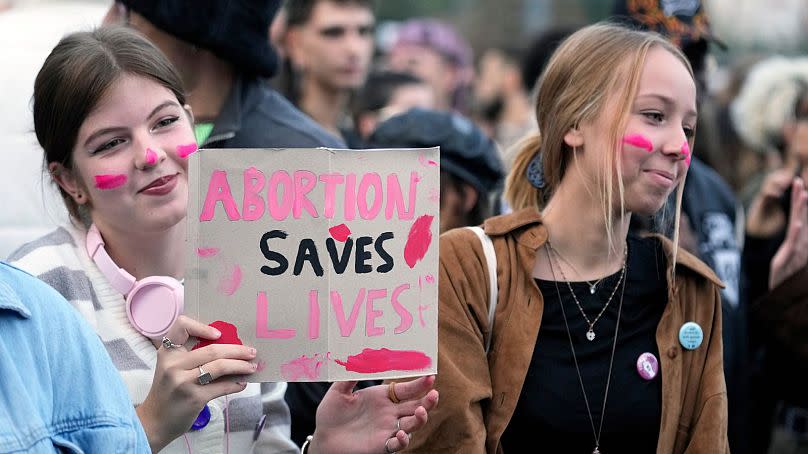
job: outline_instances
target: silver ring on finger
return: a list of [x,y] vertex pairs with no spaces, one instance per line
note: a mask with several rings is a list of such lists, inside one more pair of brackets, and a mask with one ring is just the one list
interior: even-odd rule
[[388,438],[385,442],[384,446],[385,452],[387,454],[393,454],[397,452],[392,450],[391,450],[388,445],[389,441],[393,438]]
[[205,370],[201,367],[203,366],[198,366],[199,371],[200,373],[197,378],[198,383],[201,385],[206,385],[213,381],[212,375],[208,372],[204,371]]
[[401,429],[401,424],[400,426],[401,421],[401,418],[398,418],[396,421],[396,430],[394,434],[394,435],[398,433]]
[[164,336],[163,335],[161,342],[162,346],[166,349],[178,348],[181,346],[178,344],[176,344],[171,341],[168,337]]

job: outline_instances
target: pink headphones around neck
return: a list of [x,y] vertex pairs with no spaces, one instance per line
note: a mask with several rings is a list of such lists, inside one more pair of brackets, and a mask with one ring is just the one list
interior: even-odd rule
[[129,321],[137,331],[150,338],[159,338],[165,334],[183,311],[184,299],[184,288],[181,282],[172,277],[164,276],[151,276],[137,280],[125,270],[116,265],[105,249],[105,244],[96,226],[92,224],[87,234],[86,245],[88,253],[115,290],[123,294],[126,300],[126,311]]

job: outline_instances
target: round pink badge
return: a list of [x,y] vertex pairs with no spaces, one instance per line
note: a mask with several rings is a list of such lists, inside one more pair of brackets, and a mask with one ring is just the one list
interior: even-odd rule
[[659,369],[659,363],[656,357],[651,353],[646,352],[641,354],[637,360],[636,366],[639,374],[642,378],[648,381],[653,380],[657,376]]

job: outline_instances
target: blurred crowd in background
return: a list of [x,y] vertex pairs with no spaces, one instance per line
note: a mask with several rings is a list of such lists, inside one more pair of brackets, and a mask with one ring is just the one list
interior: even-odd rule
[[[340,148],[366,148],[441,146],[441,230],[480,223],[485,218],[508,210],[499,197],[515,144],[536,128],[533,89],[554,49],[564,38],[583,25],[611,17],[664,34],[684,50],[699,78],[699,114],[694,164],[687,178],[681,244],[710,265],[724,282],[724,358],[729,397],[730,441],[734,453],[808,453],[808,335],[804,291],[773,303],[768,268],[785,235],[789,209],[789,185],[794,176],[808,177],[808,2],[801,0],[628,0],[453,0],[435,1],[333,0],[307,1],[287,0],[263,35],[242,35],[270,53],[256,52],[252,58],[265,84],[317,123]],[[65,32],[97,25],[109,5],[105,2],[0,0],[0,90],[0,140],[2,169],[17,176],[0,182],[4,199],[13,200],[0,216],[0,252],[4,257],[18,245],[40,235],[65,217],[54,190],[43,179],[41,157],[32,134],[29,103],[33,78],[45,55]],[[317,400],[318,390],[288,388],[296,442],[312,431],[313,411],[305,399]],[[196,129],[201,148],[218,140],[211,116],[193,106],[199,123],[211,122],[209,130]],[[190,76],[184,80],[191,92],[198,81]],[[183,49],[177,45],[174,56],[182,60]]]

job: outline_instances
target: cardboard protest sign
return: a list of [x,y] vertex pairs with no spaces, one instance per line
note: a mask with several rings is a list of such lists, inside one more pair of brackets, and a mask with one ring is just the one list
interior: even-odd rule
[[411,150],[252,149],[202,150],[189,160],[190,190],[186,255],[185,314],[205,323],[214,323],[232,343],[256,346],[259,369],[249,381],[331,381],[353,379],[390,378],[432,374],[437,371],[437,329],[438,311],[437,278],[439,217],[439,149]]

